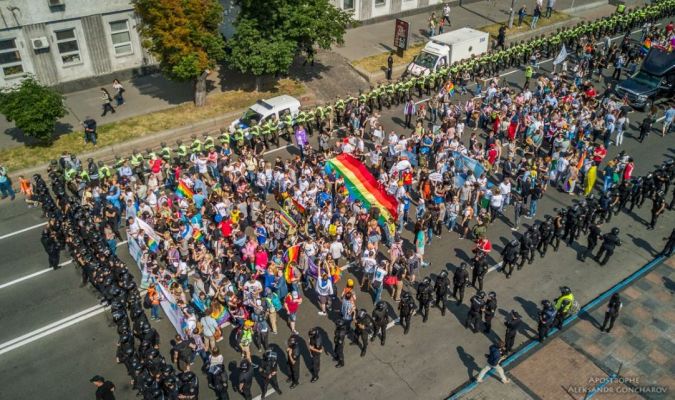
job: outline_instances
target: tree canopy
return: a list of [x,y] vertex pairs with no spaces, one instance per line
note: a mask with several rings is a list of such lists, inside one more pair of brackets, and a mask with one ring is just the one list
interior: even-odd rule
[[[141,19],[140,32],[143,38],[143,44],[157,59],[162,70],[169,78],[180,81],[205,81],[205,76],[204,72],[214,68],[217,61],[224,58],[224,42],[219,31],[219,26],[223,19],[223,9],[217,0],[133,0],[134,7]],[[197,87],[196,98],[199,94],[199,87]]]
[[240,11],[235,22],[236,31],[232,39],[227,42],[231,50],[227,59],[230,65],[243,72],[248,72],[258,75],[287,71],[292,63],[295,56],[301,52],[315,46],[328,50],[334,44],[342,44],[346,28],[354,22],[351,14],[335,7],[327,0],[239,0]]
[[63,96],[55,90],[43,85],[29,75],[19,86],[0,90],[0,113],[4,114],[8,121],[12,122],[28,136],[36,138],[43,143],[50,144],[54,138],[54,132],[57,121],[67,114],[64,103]]

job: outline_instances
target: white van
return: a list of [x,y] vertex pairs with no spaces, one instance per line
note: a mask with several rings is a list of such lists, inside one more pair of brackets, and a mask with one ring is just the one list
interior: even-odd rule
[[294,117],[299,113],[300,107],[300,102],[292,96],[286,95],[282,95],[269,99],[263,100],[259,100],[247,110],[244,113],[240,118],[231,123],[229,130],[232,134],[240,126],[244,131],[248,130],[251,125],[253,120],[257,121],[259,124],[263,124],[275,116],[282,120],[285,115],[289,113]]
[[431,37],[429,42],[427,42],[421,53],[411,62],[407,69],[407,73],[414,76],[424,76],[429,74],[453,63],[467,59],[474,55],[479,56],[488,51],[489,33],[465,27],[456,30]]

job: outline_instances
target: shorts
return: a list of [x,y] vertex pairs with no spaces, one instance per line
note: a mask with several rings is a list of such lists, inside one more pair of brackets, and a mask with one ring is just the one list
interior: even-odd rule
[[295,322],[297,319],[296,313],[289,313],[288,316],[288,320],[291,321]]
[[329,300],[329,296],[319,295],[318,298],[319,302],[321,305],[325,305],[328,304]]

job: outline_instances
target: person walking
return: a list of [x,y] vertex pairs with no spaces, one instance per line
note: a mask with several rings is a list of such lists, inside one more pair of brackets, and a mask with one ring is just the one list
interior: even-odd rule
[[97,122],[91,117],[87,116],[82,123],[84,130],[84,139],[85,143],[90,142],[95,146],[97,143]]
[[659,256],[668,257],[671,255],[675,246],[675,227],[671,232],[670,236],[662,239],[666,241],[666,245],[665,245],[663,250],[658,254]]
[[555,4],[556,0],[547,0],[547,4],[546,9],[545,18],[551,18]]
[[42,233],[41,242],[48,256],[49,267],[55,270],[61,267],[59,265],[60,255],[60,245],[55,232],[50,230],[49,228],[45,228]]
[[96,388],[95,396],[96,400],[115,400],[114,391],[116,386],[110,381],[105,380],[102,376],[96,375],[90,379],[90,382],[94,384]]
[[501,339],[497,344],[492,344],[489,348],[488,360],[488,364],[482,369],[476,379],[476,382],[482,383],[484,377],[491,369],[495,369],[500,377],[502,383],[509,383],[510,381],[505,375],[503,369],[500,364],[506,357],[507,353],[505,350],[504,343]]
[[112,105],[112,98],[109,92],[104,88],[100,88],[101,94],[102,108],[103,112],[100,116],[105,116],[109,112],[113,113],[113,115],[116,111]]
[[518,25],[519,27],[522,26],[523,21],[526,15],[527,15],[526,7],[527,6],[523,4],[519,10],[518,13]]
[[671,105],[664,113],[664,118],[662,130],[662,137],[663,137],[667,134],[668,134],[675,121],[675,106]]
[[124,87],[118,79],[114,79],[112,85],[113,88],[115,92],[114,98],[116,102],[116,106],[118,107],[124,105],[125,101],[124,100],[123,94],[125,91]]
[[541,8],[538,3],[534,9],[531,21],[530,28],[532,30],[536,29],[538,21],[541,15]]
[[451,25],[450,16],[451,12],[451,8],[449,3],[446,2],[443,7],[443,12],[442,10],[443,16],[443,18],[447,24],[448,27],[452,26]]
[[160,311],[160,295],[156,287],[156,283],[151,283],[149,287],[146,295],[149,299],[151,311],[151,319],[155,321],[161,320]]
[[0,189],[1,199],[6,199],[4,198],[10,197],[11,201],[15,199],[15,192],[12,187],[11,181],[8,175],[7,169],[4,166],[0,165]]
[[386,77],[387,80],[391,80],[392,79],[393,65],[393,52],[391,52],[387,58],[387,62]]
[[622,303],[620,297],[618,293],[614,293],[611,298],[609,302],[608,307],[605,313],[605,317],[600,331],[605,331],[609,333],[613,327],[616,320],[622,307]]
[[619,80],[621,76],[622,70],[624,67],[625,62],[624,58],[622,54],[618,54],[616,57],[614,64],[615,69],[613,73],[612,78],[616,80]]
[[405,127],[410,129],[411,127],[411,122],[413,117],[416,113],[416,106],[411,97],[405,104],[404,107],[404,111],[405,121],[404,125]]

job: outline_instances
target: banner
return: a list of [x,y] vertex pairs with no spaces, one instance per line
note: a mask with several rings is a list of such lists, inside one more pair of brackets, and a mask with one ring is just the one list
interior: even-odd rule
[[558,55],[554,60],[552,64],[557,65],[561,63],[565,60],[568,55],[568,53],[564,44]]
[[459,187],[463,186],[466,179],[468,175],[468,171],[472,171],[475,178],[480,177],[483,173],[485,169],[481,163],[474,159],[470,157],[461,154],[461,153],[454,151],[452,155],[454,160],[457,173],[455,177],[455,184]]

